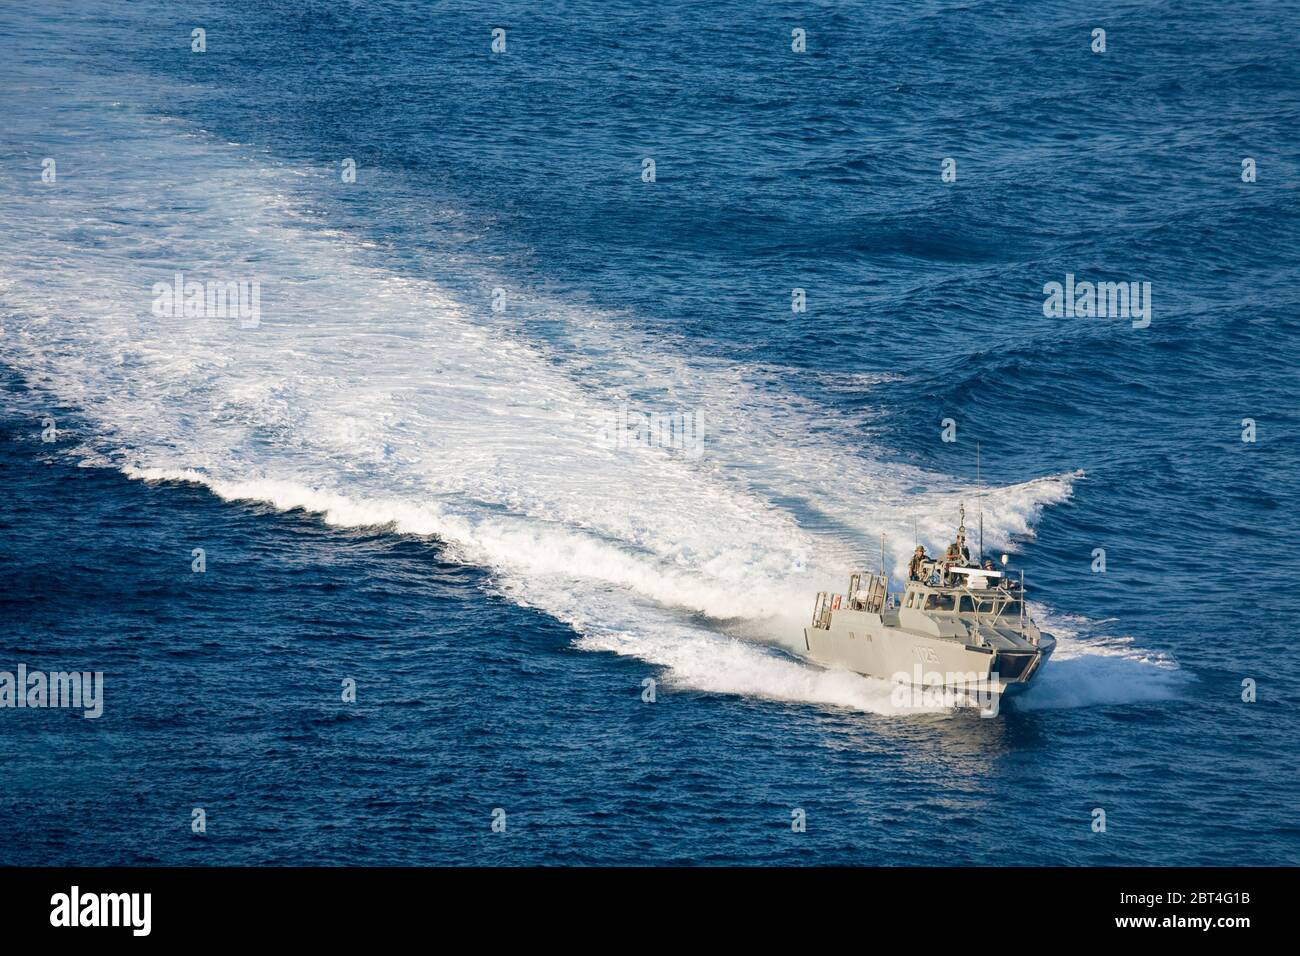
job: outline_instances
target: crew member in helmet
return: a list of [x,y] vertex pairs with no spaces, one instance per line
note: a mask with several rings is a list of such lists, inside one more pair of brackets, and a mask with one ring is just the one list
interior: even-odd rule
[[969,550],[965,543],[965,537],[963,532],[959,531],[956,540],[948,546],[943,562],[944,572],[944,586],[951,586],[956,583],[957,575],[949,570],[954,567],[966,567],[970,565],[970,555]]
[[[983,563],[982,567],[983,571],[996,573],[997,570],[995,565],[991,558],[986,558]],[[987,579],[989,583],[987,586],[992,587],[996,587],[997,578],[991,574]]]
[[913,581],[919,581],[923,579],[925,564],[930,560],[925,552],[924,546],[918,545],[916,548],[909,565],[909,579]]

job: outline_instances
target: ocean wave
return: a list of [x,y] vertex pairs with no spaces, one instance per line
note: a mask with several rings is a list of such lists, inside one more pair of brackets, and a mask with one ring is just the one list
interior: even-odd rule
[[[398,532],[437,536],[450,557],[488,568],[502,594],[572,625],[581,647],[631,654],[666,670],[673,685],[891,713],[887,684],[807,665],[790,657],[816,590],[840,586],[850,567],[876,564],[882,535],[888,564],[899,574],[915,539],[938,548],[951,534],[959,506],[977,494],[970,484],[896,463],[825,427],[827,410],[782,388],[770,368],[700,359],[616,316],[554,298],[535,297],[521,307],[550,323],[551,338],[530,336],[517,316],[483,311],[438,280],[393,269],[386,249],[313,224],[309,210],[320,184],[307,171],[254,158],[241,148],[122,109],[103,115],[100,144],[61,143],[65,163],[89,170],[75,185],[48,196],[10,189],[3,224],[18,251],[1,266],[6,331],[0,355],[41,389],[82,414],[95,434],[84,439],[88,459],[114,462],[135,479],[200,481],[222,497],[311,511],[332,524],[390,526]],[[178,272],[202,280],[257,279],[262,291],[260,324],[248,329],[230,318],[158,316],[154,288]],[[1067,500],[1080,473],[1068,472],[982,491],[983,528],[993,548],[1031,534],[1041,509]],[[699,415],[703,452],[610,444],[600,430],[618,410]],[[504,280],[488,267],[462,263],[487,290]],[[874,381],[859,376],[851,386],[869,391]]]

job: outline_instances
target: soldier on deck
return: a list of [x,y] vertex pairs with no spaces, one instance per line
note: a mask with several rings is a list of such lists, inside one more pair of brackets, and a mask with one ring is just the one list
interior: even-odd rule
[[910,562],[909,567],[909,580],[916,581],[920,581],[924,579],[925,575],[925,566],[930,560],[925,551],[924,546],[918,545]]
[[970,553],[965,541],[965,527],[960,525],[955,542],[949,545],[942,562],[942,581],[945,586],[952,586],[956,585],[957,575],[949,570],[955,567],[967,567],[971,565]]

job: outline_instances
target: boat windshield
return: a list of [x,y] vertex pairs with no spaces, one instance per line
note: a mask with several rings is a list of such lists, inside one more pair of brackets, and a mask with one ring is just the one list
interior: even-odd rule
[[1004,597],[993,595],[975,595],[967,594],[960,597],[958,610],[962,612],[989,614],[996,613],[1004,607],[1008,607],[1015,602]]
[[937,611],[994,615],[1018,615],[1020,611],[1020,602],[1018,598],[1004,593],[998,594],[975,594],[948,591],[926,594],[923,599],[918,594],[915,606],[926,611]]

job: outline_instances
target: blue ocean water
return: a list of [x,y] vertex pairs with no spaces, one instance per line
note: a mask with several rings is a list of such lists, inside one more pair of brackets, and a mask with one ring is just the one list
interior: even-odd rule
[[[952,4],[600,3],[518,4],[145,2],[0,9],[0,220],[7,243],[0,261],[0,669],[104,671],[104,713],[0,709],[0,864],[433,864],[1298,864],[1296,659],[1285,598],[1299,506],[1298,17],[1294,4]],[[1028,581],[1037,619],[1061,644],[1040,682],[993,720],[966,709],[900,706],[888,684],[802,662],[797,653],[814,593],[877,561],[881,535],[895,571],[916,539],[942,548],[962,506]],[[1067,277],[1151,283],[1151,322],[1044,315],[1044,285]],[[156,315],[154,286],[179,272],[198,281],[259,281],[261,321]],[[596,433],[617,410],[699,416],[703,450],[609,447]]]

